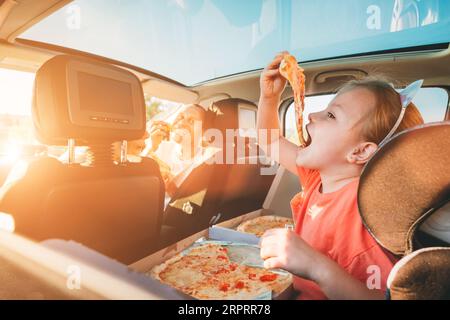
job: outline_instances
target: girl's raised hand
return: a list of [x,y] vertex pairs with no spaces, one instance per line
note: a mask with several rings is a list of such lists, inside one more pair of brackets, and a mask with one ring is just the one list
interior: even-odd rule
[[263,70],[260,80],[261,94],[261,99],[279,99],[285,88],[287,82],[285,78],[281,75],[279,71],[279,67],[282,61],[284,56],[288,52],[282,52],[276,56],[272,62]]

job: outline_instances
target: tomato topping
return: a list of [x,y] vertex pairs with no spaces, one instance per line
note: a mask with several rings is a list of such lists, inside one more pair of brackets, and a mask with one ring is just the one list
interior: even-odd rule
[[227,269],[223,268],[219,268],[218,270],[213,273],[217,274],[224,273],[229,273],[229,271]]
[[226,283],[222,283],[224,284],[221,284],[219,288],[220,290],[225,292],[228,291],[229,287],[230,289],[230,285]]
[[224,256],[221,255],[216,258],[218,259],[227,260],[227,258],[228,257]]
[[230,269],[231,271],[235,271],[237,268],[238,267],[237,264],[230,264]]
[[261,280],[259,281],[265,282],[269,282],[273,281],[277,279],[277,275],[275,274],[265,274],[267,275],[262,275],[259,279]]
[[257,275],[253,273],[252,273],[248,275],[249,279],[254,280],[255,279]]
[[235,285],[235,288],[238,289],[243,289],[245,287],[245,283],[242,281],[237,281]]

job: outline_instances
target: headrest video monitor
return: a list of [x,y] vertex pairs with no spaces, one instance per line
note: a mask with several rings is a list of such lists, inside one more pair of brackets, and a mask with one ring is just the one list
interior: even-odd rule
[[38,71],[36,75],[33,104],[33,120],[37,137],[42,143],[50,145],[67,145],[68,139],[75,139],[78,145],[84,145],[100,143],[111,143],[116,141],[141,139],[144,135],[146,126],[146,110],[143,90],[140,80],[132,73],[127,70],[111,65],[80,57],[61,55],[53,58],[46,62]]
[[141,111],[141,96],[135,78],[127,73],[117,72],[116,70],[105,67],[89,64],[77,61],[72,61],[67,66],[67,78],[69,114],[71,122],[75,125],[86,127],[139,130],[142,126]]

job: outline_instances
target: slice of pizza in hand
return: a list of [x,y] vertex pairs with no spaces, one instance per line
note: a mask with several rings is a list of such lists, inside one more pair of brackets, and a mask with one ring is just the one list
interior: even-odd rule
[[306,78],[304,74],[304,70],[299,66],[297,61],[295,57],[289,54],[286,54],[283,59],[280,65],[279,71],[282,76],[287,79],[291,86],[294,94],[294,101],[296,117],[297,121],[296,122],[299,139],[302,147],[308,146],[303,133],[303,118],[305,94],[305,84]]

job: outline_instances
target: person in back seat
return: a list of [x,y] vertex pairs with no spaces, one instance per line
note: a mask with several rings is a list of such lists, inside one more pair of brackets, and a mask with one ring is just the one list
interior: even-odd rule
[[151,143],[152,141],[151,149],[147,156],[151,157],[159,163],[162,176],[166,184],[166,191],[171,197],[191,171],[203,163],[214,155],[217,150],[207,145],[203,138],[203,134],[205,129],[214,117],[214,113],[196,104],[192,105],[187,105],[178,115],[172,125],[162,121],[155,121],[152,125],[150,131]]
[[[385,139],[389,137],[392,131],[399,132],[423,123],[422,117],[413,103],[408,104],[402,119],[402,98],[391,85],[384,81],[369,78],[358,81],[351,81],[344,86],[325,110],[310,115],[310,122],[307,127],[310,138],[306,147],[302,148],[288,141],[281,135],[267,144],[259,144],[272,157],[289,170],[299,176],[303,191],[292,200],[291,205],[296,230],[279,229],[267,231],[261,241],[261,254],[266,268],[281,268],[295,274],[294,285],[300,299],[384,299],[388,276],[396,259],[383,249],[364,226],[359,213],[357,198],[359,179],[363,168]],[[278,111],[281,96],[287,81],[280,75],[279,67],[285,53],[277,56],[263,72],[261,78],[261,95],[258,112],[258,130],[279,130]],[[278,143],[280,154],[270,154],[270,144]]]

